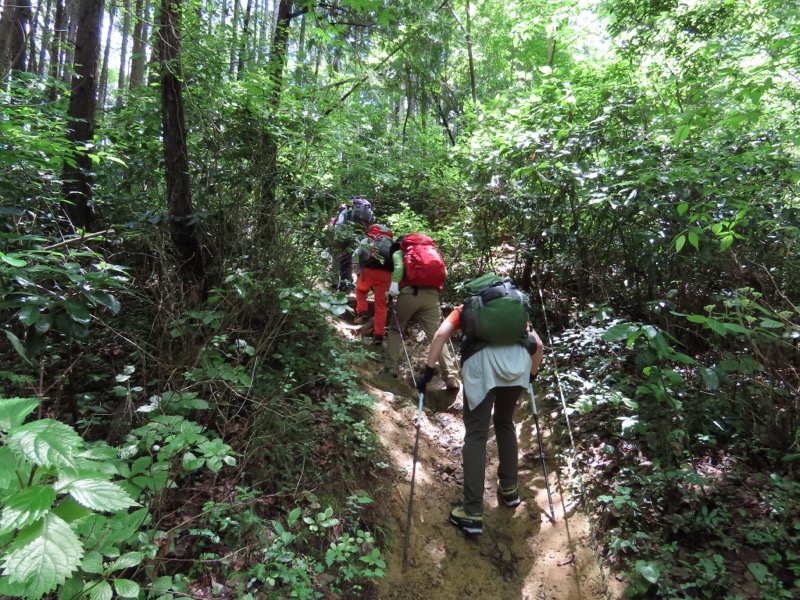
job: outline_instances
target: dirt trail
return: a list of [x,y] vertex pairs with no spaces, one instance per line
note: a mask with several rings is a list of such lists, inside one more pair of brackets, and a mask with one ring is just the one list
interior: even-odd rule
[[[484,535],[469,539],[447,521],[451,508],[461,502],[461,448],[463,433],[461,392],[448,392],[437,376],[429,386],[421,427],[407,565],[402,565],[416,428],[418,395],[409,382],[381,374],[379,359],[361,367],[363,388],[378,399],[372,425],[387,452],[389,465],[383,495],[375,499],[382,517],[389,523],[395,540],[388,552],[386,575],[377,585],[376,596],[379,600],[462,600],[466,597],[487,600],[590,600],[622,597],[621,585],[606,570],[604,578],[590,545],[589,526],[583,510],[567,510],[556,485],[554,461],[548,460],[550,487],[555,508],[555,523],[547,518],[548,502],[530,400],[527,394],[518,406],[517,419],[520,454],[520,493],[523,503],[514,509],[498,503],[495,480],[497,465],[496,444],[491,430],[487,452]],[[421,360],[427,347],[422,337],[412,334],[406,337],[411,358]],[[366,329],[352,326],[346,333],[356,338]],[[554,455],[544,442],[548,459]]]

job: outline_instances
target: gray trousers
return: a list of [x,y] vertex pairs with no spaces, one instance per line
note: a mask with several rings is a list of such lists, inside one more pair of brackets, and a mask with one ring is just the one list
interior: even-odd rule
[[482,514],[487,444],[490,424],[493,419],[499,457],[498,477],[502,488],[510,488],[517,485],[518,467],[518,446],[513,416],[517,402],[523,390],[521,387],[497,387],[490,390],[486,397],[474,410],[470,410],[468,400],[464,399],[463,417],[465,428],[465,434],[462,452],[464,479],[464,510],[473,514]]
[[[387,355],[390,366],[397,366],[402,348],[402,340],[398,331],[398,324],[404,336],[408,322],[413,318],[417,320],[422,328],[430,344],[441,322],[441,314],[438,291],[434,288],[419,288],[416,296],[412,287],[406,286],[400,290],[400,295],[394,299],[394,309],[389,311],[389,316],[392,322],[387,327]],[[447,344],[445,344],[439,362],[442,378],[446,379],[448,375],[457,375],[457,367]]]

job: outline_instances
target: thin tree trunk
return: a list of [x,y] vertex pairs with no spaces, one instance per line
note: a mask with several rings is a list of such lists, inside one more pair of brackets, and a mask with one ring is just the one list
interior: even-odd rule
[[[279,0],[277,22],[269,56],[269,72],[270,88],[267,98],[272,110],[278,109],[282,89],[283,73],[287,61],[289,36],[292,14],[292,0]],[[265,127],[262,139],[262,171],[264,175],[261,186],[261,221],[265,226],[262,230],[262,235],[268,236],[275,235],[270,226],[273,222],[272,215],[274,211],[276,194],[275,185],[277,177],[277,142],[269,129]]]
[[161,78],[162,118],[167,195],[170,217],[171,238],[178,253],[180,272],[185,281],[193,285],[201,284],[204,276],[203,262],[192,219],[193,209],[192,205],[184,110],[180,53],[182,0],[162,0],[160,21],[161,33],[159,38]]
[[146,51],[148,4],[145,0],[136,0],[135,11],[134,15],[135,23],[133,33],[130,76],[129,79],[129,89],[132,90],[139,88],[143,84],[146,58]]
[[75,61],[75,48],[77,44],[77,33],[81,8],[81,0],[68,1],[65,6],[67,19],[66,38],[66,43],[62,45],[62,50],[64,54],[64,58],[62,64],[61,80],[65,83],[70,84],[72,79],[72,73]]
[[12,63],[11,49],[10,44],[12,37],[13,21],[14,7],[13,0],[5,0],[2,13],[0,16],[0,79],[4,79]]
[[44,21],[42,29],[42,33],[40,46],[39,57],[37,67],[37,75],[41,78],[43,78],[47,67],[47,53],[49,46],[50,48],[51,36],[50,28],[52,13],[52,0],[47,0]]
[[232,38],[230,50],[229,73],[232,77],[235,73],[236,63],[236,54],[238,46],[239,30],[240,6],[240,0],[233,0],[233,4],[234,8],[232,24]]
[[97,75],[100,45],[100,27],[102,19],[103,0],[81,0],[78,18],[79,27],[77,32],[75,48],[75,73],[72,79],[68,115],[70,119],[66,138],[76,146],[75,165],[65,165],[63,179],[64,211],[73,228],[86,231],[91,225],[93,215],[91,206],[92,192],[90,172],[92,168],[92,161],[86,152],[80,146],[93,140],[96,109]]
[[131,21],[130,0],[123,0],[122,38],[120,56],[120,64],[117,90],[118,94],[117,101],[117,106],[122,106],[124,93],[126,86],[126,71],[128,60],[128,49],[130,33]]
[[[65,11],[64,8],[63,0],[56,0],[56,10],[51,47],[51,56],[50,71],[51,77],[54,81],[59,78],[61,61],[62,60],[61,47],[63,44]],[[57,86],[52,86],[48,97],[51,101],[55,101],[58,95]]]
[[264,61],[263,55],[264,56],[266,46],[267,32],[268,24],[272,21],[266,17],[272,14],[272,10],[270,8],[270,0],[263,0],[260,13],[260,18],[258,30],[258,37],[256,43],[255,61],[258,66]]
[[243,74],[245,67],[245,58],[248,54],[248,48],[251,42],[250,27],[250,23],[252,8],[252,0],[247,0],[246,8],[241,36],[241,41],[239,50],[238,65],[237,69],[238,79],[242,79]]
[[37,35],[38,31],[37,23],[38,24],[41,11],[41,1],[39,1],[33,14],[31,21],[30,33],[28,42],[29,50],[27,62],[27,70],[31,73],[36,73],[38,69]]
[[109,25],[107,29],[107,35],[104,49],[104,53],[99,88],[99,92],[98,96],[101,109],[105,107],[107,95],[109,64],[112,40],[112,35],[114,24],[117,5],[117,0],[112,0],[109,12]]
[[470,0],[466,0],[466,40],[468,55],[472,100],[473,104],[477,104],[476,82],[474,62],[471,33],[471,11]]
[[26,54],[28,34],[28,30],[31,19],[31,7],[30,0],[13,0],[14,9],[10,34],[9,51],[12,69],[19,72],[26,72]]

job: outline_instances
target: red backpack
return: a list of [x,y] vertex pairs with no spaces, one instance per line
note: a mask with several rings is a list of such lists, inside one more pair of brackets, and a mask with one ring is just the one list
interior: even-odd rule
[[408,234],[401,240],[400,246],[403,253],[404,275],[399,287],[409,286],[420,287],[436,287],[440,292],[446,277],[446,269],[444,261],[434,242],[430,237],[420,234]]

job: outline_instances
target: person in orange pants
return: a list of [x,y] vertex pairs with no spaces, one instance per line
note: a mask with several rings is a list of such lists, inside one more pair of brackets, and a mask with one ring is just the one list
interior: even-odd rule
[[357,278],[355,291],[357,316],[356,320],[362,322],[366,320],[367,306],[367,297],[371,288],[374,292],[374,312],[373,341],[375,345],[381,345],[386,335],[385,329],[387,318],[387,293],[391,284],[392,274],[386,270],[370,268],[362,268]]
[[389,252],[392,234],[391,230],[383,225],[373,224],[368,230],[368,237],[362,241],[356,253],[360,267],[355,289],[356,303],[356,323],[366,322],[368,309],[367,298],[371,289],[374,293],[374,312],[373,341],[375,345],[382,345],[386,335],[387,307],[387,293],[390,287],[392,280],[393,263]]

